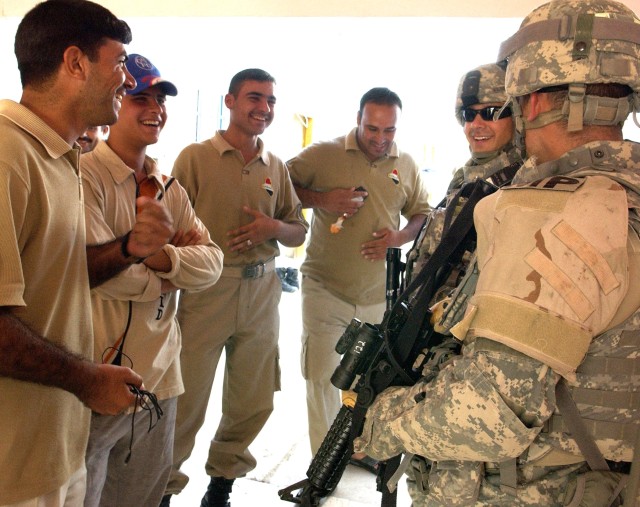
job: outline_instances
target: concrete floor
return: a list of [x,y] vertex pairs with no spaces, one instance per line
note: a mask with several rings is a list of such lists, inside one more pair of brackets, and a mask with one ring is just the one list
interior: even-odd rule
[[[299,365],[301,318],[300,311],[300,291],[292,293],[283,293],[280,306],[281,323],[280,346],[282,378],[282,391],[276,394],[274,411],[267,424],[250,449],[258,461],[258,465],[247,477],[236,480],[231,497],[231,507],[283,507],[294,504],[280,500],[277,491],[305,478],[311,458],[308,441],[305,396],[305,387]],[[182,468],[190,476],[190,482],[181,494],[172,496],[171,507],[198,507],[209,482],[204,470],[210,440],[214,433],[220,416],[221,362],[219,366],[206,420],[197,437],[194,452]],[[322,501],[322,507],[359,507],[380,505],[381,494],[376,491],[375,476],[362,469],[349,465],[338,486],[331,496]],[[403,479],[398,487],[398,507],[409,507],[411,503]]]

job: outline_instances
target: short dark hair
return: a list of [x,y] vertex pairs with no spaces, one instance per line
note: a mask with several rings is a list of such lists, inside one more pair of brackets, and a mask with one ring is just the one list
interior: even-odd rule
[[236,98],[242,84],[246,81],[252,81],[276,83],[275,78],[267,72],[261,69],[255,68],[249,68],[241,71],[234,75],[230,83],[228,92]]
[[402,101],[396,93],[385,87],[375,87],[364,94],[361,99],[359,112],[362,114],[365,104],[370,103],[381,105],[398,106],[402,111]]
[[86,53],[91,61],[95,61],[101,46],[110,38],[127,45],[132,39],[131,31],[127,23],[119,19],[104,7],[88,0],[48,0],[40,3],[27,13],[18,26],[14,47],[23,88],[26,85],[40,86],[55,73],[62,61],[65,50],[71,46],[76,46]]

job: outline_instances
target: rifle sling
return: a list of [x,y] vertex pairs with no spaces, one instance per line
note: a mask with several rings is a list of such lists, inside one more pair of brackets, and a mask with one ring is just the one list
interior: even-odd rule
[[[462,259],[464,252],[470,248],[475,240],[475,230],[473,226],[473,212],[476,204],[483,198],[493,192],[496,188],[481,180],[476,180],[469,185],[473,185],[471,194],[451,226],[443,235],[441,242],[414,281],[417,286],[422,286],[420,293],[412,311],[396,339],[397,349],[393,349],[401,364],[406,361],[423,326],[425,317],[429,311],[429,306],[434,295],[442,282],[447,279],[449,270]],[[460,189],[460,194],[467,189],[467,184]],[[413,289],[414,283],[411,283],[406,292]],[[442,267],[447,267],[447,273],[442,272]]]
[[[399,297],[387,316],[391,314],[403,300],[420,287],[420,293],[411,312],[394,343],[397,347],[393,350],[390,343],[386,343],[390,356],[394,356],[399,364],[404,364],[412,350],[424,323],[425,318],[429,313],[429,304],[443,278],[442,268],[446,266],[448,270],[459,261],[475,239],[475,230],[473,226],[473,211],[477,202],[497,189],[483,180],[478,179],[463,186],[457,194],[464,195],[471,189],[468,199],[451,225],[444,233],[441,242],[418,275]],[[400,455],[387,461],[385,468],[385,478],[382,489],[382,507],[395,507],[397,491],[389,492],[385,485],[399,466]],[[365,385],[375,387],[375,396],[391,385],[398,372],[392,368],[372,385],[371,371],[365,372]],[[356,402],[353,412],[353,423],[350,436],[351,443],[361,432],[368,405]]]

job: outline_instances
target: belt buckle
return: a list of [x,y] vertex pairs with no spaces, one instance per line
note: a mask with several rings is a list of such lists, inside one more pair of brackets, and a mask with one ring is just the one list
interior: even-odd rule
[[243,278],[259,278],[263,276],[265,272],[265,266],[264,262],[260,262],[245,266],[243,272]]

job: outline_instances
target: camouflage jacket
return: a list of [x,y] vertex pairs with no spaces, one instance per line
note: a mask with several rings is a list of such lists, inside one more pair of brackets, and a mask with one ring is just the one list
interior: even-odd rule
[[[445,366],[431,382],[419,382],[411,387],[392,387],[383,392],[369,409],[362,434],[355,442],[355,449],[381,460],[403,453],[422,455],[431,463],[427,487],[417,505],[563,505],[575,487],[575,474],[585,471],[584,459],[556,408],[555,386],[561,376],[548,365],[497,341],[474,337],[465,342],[461,355]],[[640,410],[634,397],[640,390],[640,292],[632,282],[617,308],[610,309],[615,315],[605,329],[593,334],[585,357],[568,384],[588,429],[598,428],[595,440],[606,460],[629,462],[633,454],[633,440],[627,429],[640,421]],[[537,166],[533,160],[528,160],[513,180],[514,185],[536,184],[550,177],[563,176],[574,178],[607,177],[625,190],[628,210],[628,254],[629,276],[637,279],[640,260],[638,233],[640,229],[640,145],[630,142],[595,142],[571,151],[556,161]],[[515,498],[500,490],[499,463],[518,458],[518,490]],[[542,328],[531,327],[531,341],[564,338],[541,335]],[[510,189],[494,193],[498,200],[509,192],[514,206],[518,205],[517,195]],[[535,285],[535,277],[521,282]],[[599,240],[607,245],[606,232]],[[540,192],[563,192],[549,188]]]
[[[464,183],[471,182],[479,178],[489,180],[493,176],[503,175],[503,170],[510,171],[521,165],[522,161],[519,150],[509,144],[493,158],[483,163],[479,163],[477,159],[472,158],[462,167],[456,170],[447,190],[444,206],[435,207],[427,217],[411,249],[407,255],[405,282],[406,286],[419,273],[439,244],[444,230],[447,207],[456,193]],[[456,202],[455,216],[464,203],[464,199]],[[498,187],[504,183],[504,176],[494,182]]]

